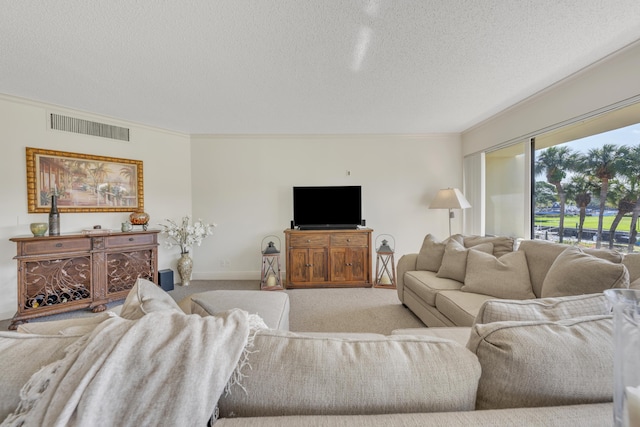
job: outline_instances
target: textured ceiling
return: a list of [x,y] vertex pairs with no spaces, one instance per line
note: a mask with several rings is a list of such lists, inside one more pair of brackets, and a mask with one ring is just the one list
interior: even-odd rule
[[365,1],[239,0],[148,0],[72,1],[0,0],[0,92],[186,133],[348,134],[353,133],[412,134],[462,131],[633,42],[640,39],[640,0],[461,0]]

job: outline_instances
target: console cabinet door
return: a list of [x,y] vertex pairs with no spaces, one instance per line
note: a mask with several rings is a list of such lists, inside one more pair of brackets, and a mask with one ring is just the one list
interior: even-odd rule
[[361,247],[359,248],[349,248],[348,255],[349,253],[349,281],[364,281],[368,279],[367,271],[369,270],[368,265],[368,258],[367,256],[368,248]]
[[308,275],[309,253],[308,249],[300,249],[292,248],[289,252],[289,258],[290,262],[287,268],[288,274],[290,276],[290,280],[295,283],[306,282],[308,281]]
[[336,282],[349,282],[356,281],[361,282],[367,279],[368,264],[367,259],[367,248],[332,247],[330,256],[331,274],[330,280]]
[[347,254],[348,249],[344,247],[332,247],[330,251],[330,272],[331,270],[330,280],[335,282],[340,281],[345,282],[349,280],[348,277],[349,275],[348,270],[349,270]]
[[326,249],[322,248],[317,248],[313,249],[309,249],[309,257],[311,261],[311,265],[309,269],[309,282],[326,282],[328,278],[327,269],[327,260]]
[[327,269],[326,250],[323,248],[318,248],[302,249],[292,248],[289,255],[290,259],[290,280],[295,283],[322,282],[327,280]]

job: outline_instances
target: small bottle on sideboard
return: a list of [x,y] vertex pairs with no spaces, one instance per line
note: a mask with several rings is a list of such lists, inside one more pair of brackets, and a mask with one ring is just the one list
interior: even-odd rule
[[57,205],[57,196],[52,194],[51,199],[51,207],[49,215],[49,236],[60,236],[60,218]]

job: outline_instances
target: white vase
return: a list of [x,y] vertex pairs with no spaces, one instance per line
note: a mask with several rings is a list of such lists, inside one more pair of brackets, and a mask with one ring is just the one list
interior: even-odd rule
[[186,253],[182,253],[180,258],[177,264],[177,268],[181,278],[181,286],[188,286],[190,283],[193,265],[193,262],[188,252]]

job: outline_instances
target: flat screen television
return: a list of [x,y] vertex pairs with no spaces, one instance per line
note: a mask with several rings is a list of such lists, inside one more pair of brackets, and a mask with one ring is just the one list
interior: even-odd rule
[[323,229],[354,229],[363,224],[361,208],[361,186],[303,186],[293,188],[293,220],[292,227],[297,227],[304,230]]

